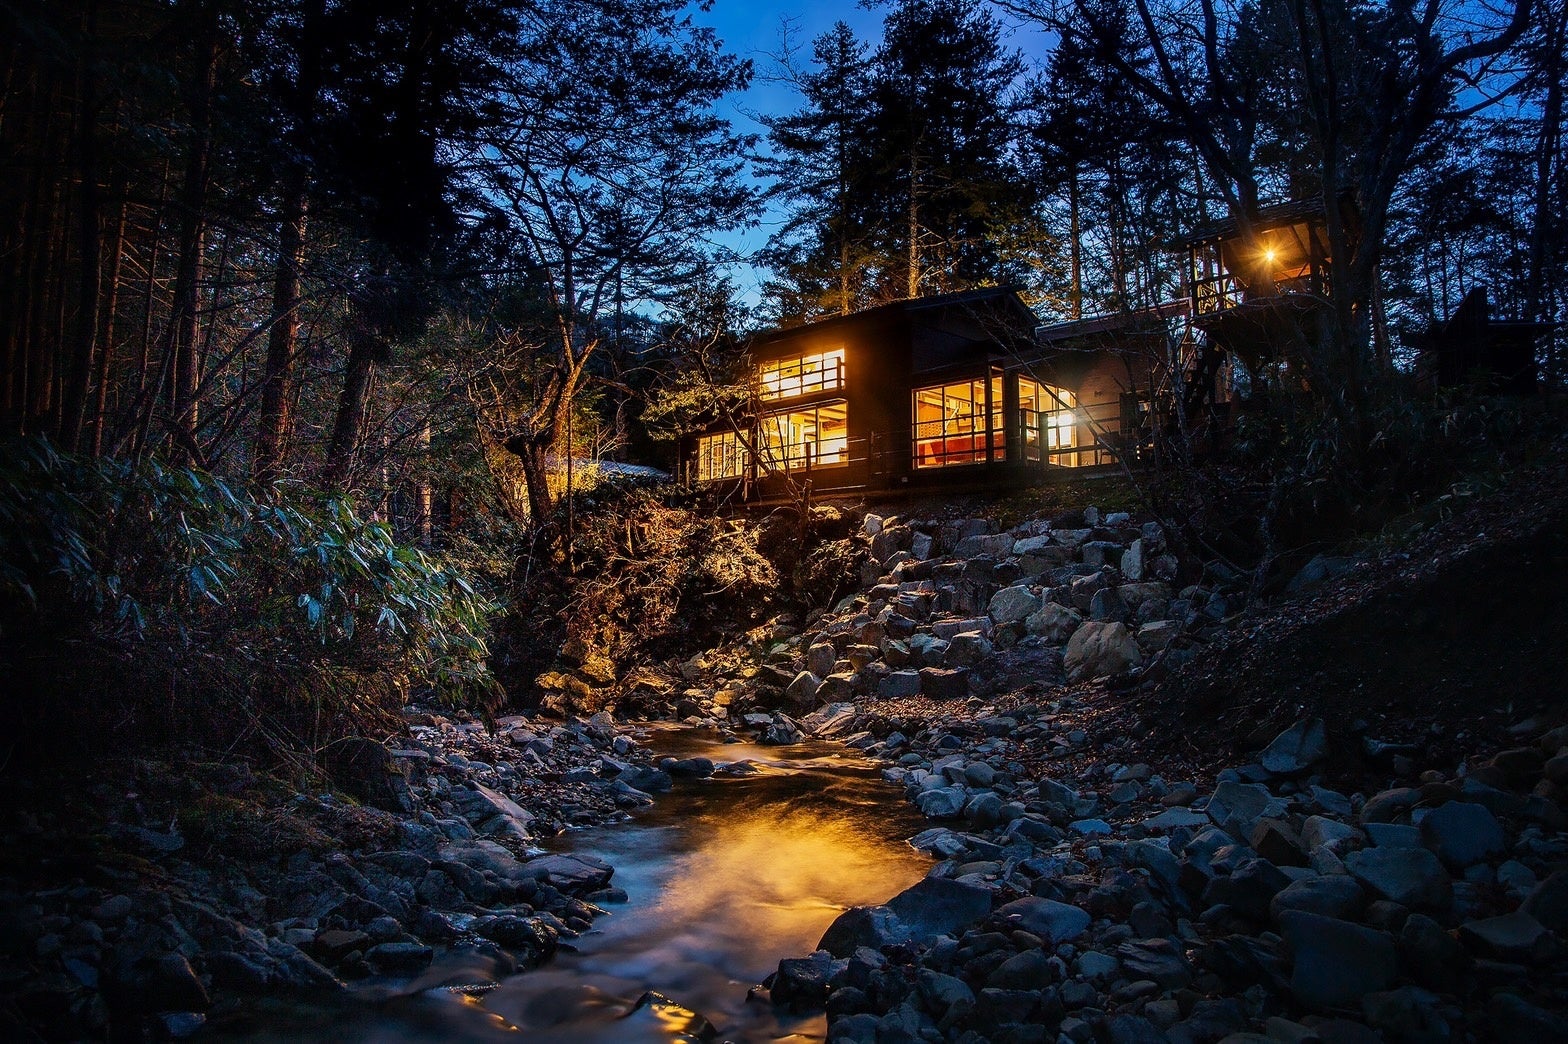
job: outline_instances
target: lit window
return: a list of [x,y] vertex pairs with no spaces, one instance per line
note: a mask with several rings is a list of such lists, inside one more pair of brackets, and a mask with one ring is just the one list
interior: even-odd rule
[[736,432],[726,432],[700,437],[698,441],[697,466],[697,481],[704,482],[743,477],[749,462],[749,451],[741,438]]
[[1019,404],[1024,430],[1024,454],[1026,459],[1039,461],[1042,441],[1048,458],[1054,463],[1071,467],[1081,462],[1078,454],[1060,452],[1078,447],[1078,427],[1080,419],[1077,400],[1071,391],[1039,383],[1029,378],[1019,378]]
[[816,392],[840,389],[844,387],[844,350],[840,348],[831,351],[765,362],[759,369],[760,395],[765,400],[776,400],[796,397]]
[[990,379],[959,382],[915,390],[913,394],[914,436],[916,467],[926,468],[1006,459],[1005,435],[1002,418],[1002,378],[996,375]]
[[849,463],[848,445],[847,406],[841,401],[811,408],[781,412],[765,416],[761,422],[760,451],[764,467],[770,471],[790,471],[814,467],[840,465]]

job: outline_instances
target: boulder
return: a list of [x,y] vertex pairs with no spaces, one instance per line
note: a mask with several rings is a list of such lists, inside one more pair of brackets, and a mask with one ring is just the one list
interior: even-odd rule
[[1144,573],[1144,544],[1141,537],[1133,540],[1121,557],[1120,570],[1127,580],[1136,582],[1142,580]]
[[993,649],[991,642],[980,633],[957,633],[949,641],[942,665],[950,667],[973,667],[991,656]]
[[1152,653],[1165,649],[1180,634],[1181,626],[1176,620],[1158,620],[1142,624],[1137,631],[1136,640],[1142,648]]
[[987,914],[991,904],[991,891],[983,887],[946,879],[928,877],[896,896],[884,906],[854,908],[839,916],[827,930],[817,947],[837,957],[850,957],[859,946],[875,948],[901,942],[922,942],[943,934],[955,935]]
[[1178,989],[1186,986],[1193,980],[1193,970],[1181,948],[1168,938],[1151,938],[1127,942],[1118,947],[1117,954],[1121,964],[1133,980],[1151,980],[1166,989]]
[[822,677],[808,670],[798,673],[786,689],[785,697],[792,705],[802,708],[814,708],[817,703],[817,694],[822,685]]
[[1025,629],[1031,635],[1041,636],[1053,644],[1066,644],[1083,621],[1083,617],[1075,610],[1052,602],[1044,605],[1025,619]]
[[1261,754],[1260,761],[1265,769],[1275,775],[1295,775],[1305,771],[1324,756],[1326,747],[1326,732],[1322,718],[1314,718],[1296,723],[1275,737]]
[[1540,950],[1543,945],[1550,946],[1551,940],[1546,928],[1526,912],[1516,911],[1509,914],[1463,923],[1459,930],[1461,939],[1473,948],[1504,960],[1532,964],[1543,955]]
[[1040,596],[1026,587],[1016,586],[1004,588],[996,593],[989,602],[987,611],[992,620],[999,626],[1023,621],[1041,608],[1042,602]]
[[1535,886],[1519,908],[1533,917],[1545,926],[1561,936],[1568,937],[1568,871],[1560,870],[1551,874]]
[[1306,878],[1293,882],[1273,897],[1270,906],[1271,915],[1278,922],[1287,911],[1300,910],[1340,920],[1355,920],[1365,906],[1365,892],[1356,880],[1346,875],[1331,874]]
[[1452,882],[1435,855],[1423,848],[1379,848],[1364,849],[1351,853],[1344,860],[1347,871],[1377,896],[1407,907],[1440,910],[1447,909],[1453,902]]
[[1398,947],[1403,967],[1422,985],[1444,992],[1457,992],[1474,962],[1469,953],[1457,939],[1431,918],[1419,913],[1411,913],[1406,919],[1399,936]]
[[1111,621],[1126,622],[1130,615],[1129,607],[1114,587],[1106,587],[1096,592],[1091,598],[1089,609],[1090,619],[1096,621]]
[[921,673],[913,670],[900,670],[887,675],[878,683],[878,695],[885,699],[892,699],[912,697],[919,694],[921,690]]
[[1450,801],[1429,812],[1420,824],[1420,833],[1427,846],[1433,849],[1445,865],[1456,872],[1504,852],[1506,843],[1503,828],[1492,812],[1482,805],[1468,802]]
[[349,737],[331,744],[322,751],[321,760],[323,769],[337,786],[363,803],[388,811],[397,812],[413,811],[414,806],[413,796],[408,783],[408,767],[405,760],[397,757],[382,744],[364,737]]
[[1288,803],[1272,794],[1264,786],[1228,780],[1217,785],[1205,809],[1208,816],[1215,824],[1230,831],[1238,838],[1249,838],[1258,818],[1277,818],[1285,813]]
[[961,787],[941,787],[925,791],[916,796],[916,805],[927,818],[942,819],[957,817],[963,810],[967,800],[967,795]]
[[1038,937],[1052,947],[1076,939],[1086,931],[1091,921],[1090,915],[1079,907],[1036,896],[1026,896],[1003,905],[995,911],[994,918],[1012,929],[1020,929]]
[[1386,933],[1341,920],[1303,911],[1285,911],[1280,921],[1282,934],[1293,957],[1290,987],[1297,1000],[1310,1008],[1323,1009],[1355,1007],[1366,994],[1386,989],[1393,984],[1397,973],[1396,949],[1392,937]]
[[969,670],[964,667],[949,668],[933,667],[924,667],[919,671],[920,685],[920,693],[934,699],[960,699],[969,696]]
[[1091,621],[1084,624],[1074,632],[1064,653],[1064,663],[1069,681],[1074,682],[1122,674],[1143,663],[1142,652],[1123,623]]
[[837,657],[837,650],[833,644],[826,642],[821,642],[812,645],[807,652],[806,671],[818,677],[824,677],[833,673]]
[[547,854],[528,861],[522,868],[525,875],[545,882],[563,892],[570,894],[581,894],[597,890],[608,884],[615,871],[611,865],[596,857],[586,854]]

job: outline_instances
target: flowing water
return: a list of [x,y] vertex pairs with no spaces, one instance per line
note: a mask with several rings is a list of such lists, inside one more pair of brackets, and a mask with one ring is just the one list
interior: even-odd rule
[[[653,732],[644,744],[662,755],[709,757],[717,763],[750,761],[756,773],[700,780],[676,779],[675,788],[625,822],[569,832],[549,842],[550,849],[598,856],[616,867],[613,883],[626,891],[629,902],[610,905],[589,931],[542,968],[506,979],[475,997],[436,988],[361,1008],[351,1016],[324,1013],[317,1026],[337,1041],[494,1040],[601,1042],[688,1040],[693,1011],[709,1019],[723,1041],[822,1040],[823,1018],[778,1016],[765,1000],[748,999],[748,990],[775,970],[781,957],[808,955],[832,920],[846,907],[881,903],[922,877],[930,862],[903,842],[924,826],[895,789],[880,781],[876,767],[830,744],[810,743],[784,748],[724,742],[714,733],[667,727]],[[674,1002],[636,1004],[650,990]]]

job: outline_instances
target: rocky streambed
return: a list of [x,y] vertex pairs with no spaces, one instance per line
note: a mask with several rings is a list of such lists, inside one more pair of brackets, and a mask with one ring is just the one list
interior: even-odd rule
[[[407,736],[328,752],[346,795],[296,792],[228,765],[147,765],[94,789],[93,806],[53,809],[46,794],[24,794],[0,894],[8,1018],[17,1033],[59,1039],[119,1033],[296,1037],[327,1024],[337,1037],[480,1038],[521,1028],[560,1039],[772,1039],[793,1033],[849,1041],[1568,1040],[1568,823],[1560,799],[1568,779],[1568,732],[1547,721],[1518,721],[1514,748],[1442,767],[1419,765],[1405,746],[1379,750],[1378,778],[1331,786],[1328,730],[1317,720],[1284,721],[1252,760],[1202,775],[1140,756],[1148,738],[1137,721],[1105,713],[1120,686],[1161,678],[1226,630],[1246,595],[1239,579],[1176,556],[1157,527],[1091,511],[1002,531],[982,520],[909,522],[867,517],[864,589],[805,621],[777,619],[731,647],[637,677],[628,695],[734,744],[698,753],[603,714],[587,720],[502,719],[495,728],[434,712],[411,712]],[[876,760],[887,788],[831,759],[829,745]],[[818,845],[845,822],[881,823],[835,848]],[[752,786],[787,777],[781,798],[750,808]],[[791,868],[788,898],[769,898],[766,868]],[[703,801],[724,792],[744,799],[711,816]],[[1348,563],[1322,565],[1302,582],[1330,582]],[[740,885],[729,893],[688,887],[696,878]],[[834,786],[853,776],[855,799],[836,802]],[[660,996],[654,972],[681,968]]]

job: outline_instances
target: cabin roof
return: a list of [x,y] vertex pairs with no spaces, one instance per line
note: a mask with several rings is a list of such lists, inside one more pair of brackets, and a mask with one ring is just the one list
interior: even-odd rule
[[[1259,208],[1252,222],[1256,230],[1263,231],[1310,221],[1323,221],[1326,215],[1322,199],[1307,199],[1276,204]],[[1181,249],[1235,238],[1240,235],[1239,222],[1232,218],[1209,222],[1196,227],[1174,245]]]
[[765,348],[774,343],[810,333],[817,333],[866,321],[939,309],[997,303],[1016,309],[1021,320],[1020,331],[1031,330],[1039,321],[1018,295],[1022,288],[1018,283],[895,301],[844,315],[835,315],[796,326],[763,332],[753,336],[752,343],[755,348]]
[[1190,309],[1190,300],[1183,298],[1161,303],[1147,308],[1123,311],[1042,326],[1035,331],[1035,341],[1044,348],[1085,337],[1120,331],[1146,323],[1159,321],[1186,314]]

